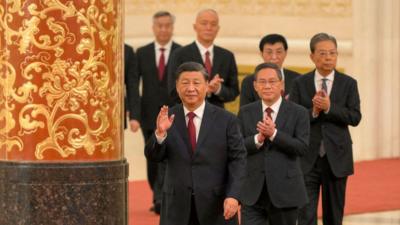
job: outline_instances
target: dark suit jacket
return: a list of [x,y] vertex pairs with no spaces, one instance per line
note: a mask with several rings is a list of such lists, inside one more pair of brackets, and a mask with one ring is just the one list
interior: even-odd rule
[[232,114],[216,106],[206,103],[205,109],[195,151],[193,155],[190,145],[183,107],[181,103],[170,109],[170,114],[175,114],[175,119],[172,126],[167,133],[167,137],[161,145],[158,144],[154,135],[146,145],[145,154],[148,159],[159,162],[165,159],[167,164],[163,193],[162,209],[160,225],[187,225],[190,214],[192,192],[194,195],[196,208],[200,224],[220,225],[225,224],[237,224],[237,219],[226,222],[223,217],[223,202],[226,197],[232,197],[238,200],[246,165],[246,153],[237,118]]
[[[225,80],[222,84],[221,92],[217,95],[212,94],[211,97],[207,97],[207,101],[217,106],[224,107],[224,103],[232,101],[239,95],[238,76],[237,67],[233,53],[225,49],[218,46],[214,45],[214,53],[212,65],[212,69],[211,78],[217,74]],[[175,51],[171,59],[169,70],[168,90],[171,98],[174,102],[179,103],[180,101],[175,88],[176,72],[177,69],[182,63],[191,61],[199,63],[204,65],[200,52],[195,42],[183,47],[179,50]]]
[[[240,99],[240,106],[242,106],[260,99],[257,93],[254,88],[253,82],[255,77],[254,74],[250,74],[245,77],[242,82],[241,88]],[[286,97],[289,93],[293,82],[300,74],[294,71],[289,70],[287,69],[283,69],[284,70],[285,88],[285,95]]]
[[165,74],[162,81],[159,81],[158,74],[158,69],[156,61],[155,45],[153,41],[152,43],[142,47],[137,50],[138,71],[137,73],[139,77],[136,81],[139,82],[140,78],[142,79],[142,95],[140,100],[141,110],[141,125],[142,129],[154,129],[157,116],[162,105],[170,105],[167,88],[167,72],[172,53],[181,46],[173,41],[172,45],[171,50],[168,61],[166,65]]
[[241,125],[242,133],[245,139],[245,145],[248,153],[247,162],[247,174],[241,194],[241,199],[244,204],[249,205],[254,205],[259,198],[265,182],[267,187],[269,197],[273,205],[278,208],[289,207],[298,207],[303,205],[308,201],[300,163],[300,156],[303,156],[308,151],[309,127],[309,121],[308,114],[306,109],[298,105],[283,99],[275,122],[277,133],[273,141],[266,140],[262,146],[257,150],[254,137],[258,132],[256,129],[257,123],[262,120],[263,116],[262,105],[261,100],[242,106],[238,115]]
[[[139,83],[135,80],[137,79],[136,66],[137,66],[136,57],[133,48],[125,43],[124,48],[124,56],[125,56],[124,60],[125,64],[124,73],[125,78],[126,94],[124,102],[125,102],[125,111],[129,111],[129,115],[130,119],[140,120],[140,115],[139,92]],[[124,124],[126,129],[126,116],[124,116]]]
[[353,165],[352,142],[348,126],[357,126],[361,120],[360,101],[357,85],[357,81],[349,76],[335,70],[334,80],[330,96],[331,105],[328,113],[321,112],[317,118],[312,118],[312,99],[316,92],[314,80],[315,70],[306,74],[295,80],[290,95],[290,100],[303,106],[309,110],[311,128],[310,137],[310,150],[302,159],[302,167],[305,174],[309,172],[313,167],[318,156],[322,138],[330,167],[336,177],[345,177],[354,173]]

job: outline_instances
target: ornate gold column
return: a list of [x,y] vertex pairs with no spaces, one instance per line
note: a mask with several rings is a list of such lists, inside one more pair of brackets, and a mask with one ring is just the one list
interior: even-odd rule
[[127,224],[127,188],[128,166],[123,156],[122,127],[122,86],[123,82],[122,65],[122,0],[0,0],[0,225],[30,224],[95,224],[116,225]]

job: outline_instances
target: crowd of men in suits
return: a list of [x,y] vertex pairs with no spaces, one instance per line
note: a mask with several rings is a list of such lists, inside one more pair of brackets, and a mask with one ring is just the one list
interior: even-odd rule
[[[322,195],[323,225],[341,225],[343,218],[347,177],[353,173],[352,142],[348,126],[357,126],[361,119],[360,102],[356,79],[336,70],[338,53],[336,39],[327,33],[318,33],[312,37],[310,43],[310,58],[316,67],[312,72],[302,75],[284,68],[283,64],[288,51],[288,45],[285,37],[279,34],[269,34],[262,38],[259,45],[260,54],[264,62],[257,66],[253,74],[248,75],[243,81],[239,92],[238,72],[234,54],[230,51],[214,44],[219,28],[219,20],[217,12],[211,8],[199,12],[193,26],[196,36],[195,41],[183,47],[172,41],[175,17],[167,11],[161,11],[154,14],[153,23],[154,42],[137,49],[136,55],[131,46],[125,45],[125,61],[126,105],[129,128],[135,133],[140,127],[144,137],[148,179],[153,195],[153,206],[151,210],[160,215],[160,225],[206,225],[239,224],[238,213],[240,209],[240,225],[317,225],[318,199]],[[240,95],[240,108],[237,116],[224,109],[224,103],[232,101]],[[142,93],[139,95],[139,84],[142,80]]]

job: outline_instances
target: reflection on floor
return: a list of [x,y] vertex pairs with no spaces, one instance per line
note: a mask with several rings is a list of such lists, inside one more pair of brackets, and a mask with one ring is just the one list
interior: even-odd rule
[[[146,162],[143,151],[144,151],[144,144],[143,137],[140,131],[136,133],[132,133],[130,130],[125,130],[125,155],[130,165],[130,173],[129,180],[143,180],[147,179],[146,174]],[[354,215],[350,215],[345,217],[343,225],[400,225],[400,210],[396,211],[363,214]],[[322,221],[319,221],[318,225],[322,225]]]

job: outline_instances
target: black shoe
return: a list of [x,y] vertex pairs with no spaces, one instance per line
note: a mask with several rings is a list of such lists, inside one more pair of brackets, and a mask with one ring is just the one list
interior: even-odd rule
[[159,215],[160,215],[161,208],[161,204],[160,203],[156,203],[154,206],[154,212]]
[[149,211],[154,212],[155,210],[154,204],[153,206],[149,208]]

